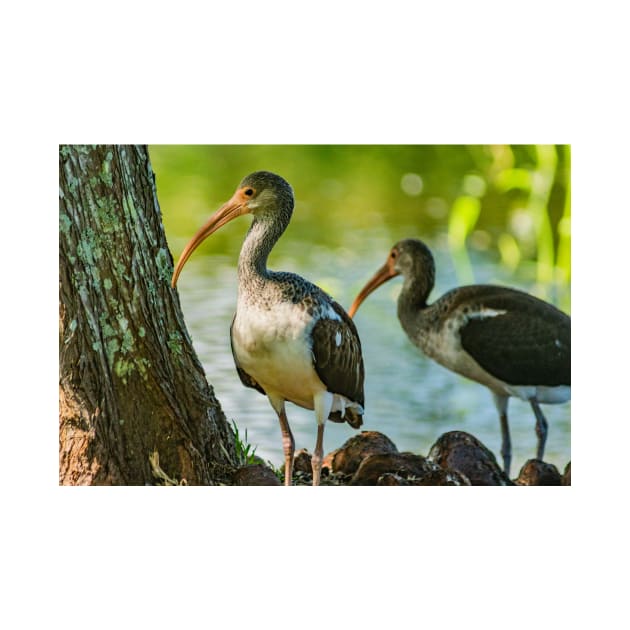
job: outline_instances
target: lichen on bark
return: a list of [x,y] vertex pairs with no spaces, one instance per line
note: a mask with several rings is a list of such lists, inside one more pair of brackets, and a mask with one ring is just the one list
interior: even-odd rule
[[162,226],[154,177],[146,147],[100,146],[61,146],[60,153],[60,483],[148,483],[153,478],[148,454],[159,451],[161,465],[172,477],[186,478],[188,483],[212,483],[216,466],[229,465],[229,455],[233,450],[233,436],[198,361],[185,326],[177,295],[169,285],[173,264]]

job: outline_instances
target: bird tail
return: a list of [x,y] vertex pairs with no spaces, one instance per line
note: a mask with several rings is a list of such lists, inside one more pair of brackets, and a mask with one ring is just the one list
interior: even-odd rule
[[344,415],[339,411],[334,411],[329,414],[329,420],[339,423],[347,422],[351,426],[356,429],[360,428],[363,423],[362,417],[363,415],[361,409],[361,413],[356,409],[350,407],[346,407]]

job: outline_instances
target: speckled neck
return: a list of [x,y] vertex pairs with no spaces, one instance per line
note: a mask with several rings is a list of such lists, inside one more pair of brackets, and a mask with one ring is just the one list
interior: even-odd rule
[[288,222],[274,220],[264,217],[255,217],[247,234],[240,253],[238,264],[239,293],[254,297],[264,284],[269,280],[270,274],[267,268],[268,257],[275,244],[287,227]]

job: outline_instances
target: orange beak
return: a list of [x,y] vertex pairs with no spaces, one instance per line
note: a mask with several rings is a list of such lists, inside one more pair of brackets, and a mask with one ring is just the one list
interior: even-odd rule
[[175,287],[180,273],[185,264],[195,250],[206,238],[226,224],[236,218],[249,212],[247,205],[249,198],[244,195],[244,189],[238,189],[230,200],[218,209],[198,231],[188,243],[182,253],[172,276],[171,287]]
[[353,317],[361,304],[367,297],[372,292],[381,285],[400,274],[401,273],[394,268],[394,260],[389,256],[387,262],[380,268],[359,293],[352,304],[348,312],[349,317]]

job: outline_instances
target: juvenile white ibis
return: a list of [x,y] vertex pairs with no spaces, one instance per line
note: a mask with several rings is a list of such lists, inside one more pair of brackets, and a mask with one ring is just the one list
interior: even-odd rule
[[312,458],[313,485],[319,485],[323,455],[323,438],[325,421],[347,422],[354,428],[361,427],[364,402],[364,369],[359,338],[354,323],[340,305],[318,287],[296,274],[267,270],[268,254],[288,225],[294,208],[293,189],[281,176],[260,170],[245,177],[230,200],[215,212],[185,247],[173,274],[172,283],[173,288],[186,261],[205,238],[236,217],[249,213],[254,216],[239,256],[237,309],[230,330],[232,352],[238,374],[243,384],[266,395],[278,416],[282,435],[285,464],[285,485],[291,485],[295,443],[285,412],[285,401],[316,411],[317,439]]
[[511,444],[507,414],[508,402],[510,395],[530,402],[536,418],[537,458],[542,460],[547,434],[547,422],[538,403],[561,403],[570,400],[570,317],[550,304],[519,290],[494,285],[470,285],[451,290],[429,306],[427,299],[434,286],[435,266],[432,254],[423,242],[413,239],[400,240],[393,246],[385,263],[358,294],[349,311],[351,318],[366,297],[379,286],[394,277],[403,274],[403,286],[397,302],[398,319],[409,338],[422,352],[448,369],[484,385],[491,390],[500,418],[504,471],[509,475],[511,459]]

